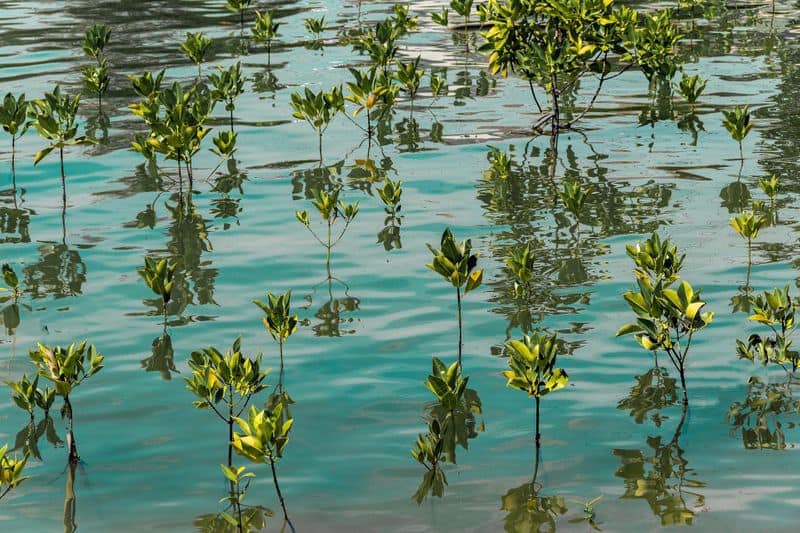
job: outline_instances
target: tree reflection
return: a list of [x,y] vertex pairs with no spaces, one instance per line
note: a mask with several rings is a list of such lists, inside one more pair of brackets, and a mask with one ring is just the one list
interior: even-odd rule
[[[788,414],[797,415],[800,411],[800,400],[794,399],[792,387],[794,383],[789,375],[784,382],[774,383],[765,382],[756,376],[752,376],[748,382],[747,393],[743,401],[733,403],[726,414],[726,419],[730,425],[732,435],[741,432],[742,441],[745,449],[771,449],[775,450],[787,448],[786,439],[781,421]],[[796,421],[791,421],[786,426],[791,428],[795,426]]]
[[69,248],[66,242],[41,244],[38,248],[40,258],[35,262],[24,267],[23,274],[27,291],[35,300],[51,296],[57,299],[81,295],[83,285],[86,281],[86,266],[83,261],[78,250]]
[[[312,330],[317,337],[339,337],[343,335],[354,334],[357,330],[348,328],[354,323],[355,318],[349,315],[359,310],[360,300],[349,294],[349,286],[334,276],[330,272],[327,279],[323,282],[327,287],[327,293],[328,299],[313,313],[318,322],[312,325]],[[335,296],[334,285],[342,288],[343,292],[342,296]],[[316,290],[316,286],[311,295],[307,296],[310,308],[313,303],[313,295]]]
[[636,423],[641,425],[648,417],[657,427],[661,427],[662,422],[668,418],[661,415],[661,410],[677,404],[679,400],[676,379],[669,377],[668,371],[664,368],[657,366],[636,377],[637,382],[631,389],[629,395],[618,402],[617,408],[623,410],[629,410]]
[[39,446],[39,442],[43,436],[53,447],[58,448],[64,445],[63,441],[58,435],[56,431],[53,419],[47,414],[38,424],[32,417],[24,427],[17,432],[14,447],[12,451],[19,451],[23,454],[28,454],[39,461],[43,461]]
[[647,437],[647,449],[614,449],[613,454],[619,458],[622,464],[614,475],[623,479],[625,488],[622,499],[642,499],[646,501],[654,515],[659,517],[662,525],[691,525],[698,509],[704,506],[705,498],[698,490],[704,487],[705,483],[694,478],[695,472],[690,467],[679,442],[688,412],[688,405],[683,404],[681,417],[671,439],[667,442],[660,436]]
[[167,332],[165,323],[163,333],[152,341],[152,348],[150,357],[141,360],[142,367],[148,372],[159,372],[163,380],[171,380],[172,374],[179,372],[175,366],[174,357],[174,351],[171,336]]
[[205,514],[197,517],[193,523],[197,531],[204,533],[241,533],[242,531],[247,533],[263,531],[266,527],[268,519],[273,516],[273,512],[266,508],[259,506],[246,506],[242,505],[241,521],[242,527],[240,530],[237,525],[233,525],[220,514]]

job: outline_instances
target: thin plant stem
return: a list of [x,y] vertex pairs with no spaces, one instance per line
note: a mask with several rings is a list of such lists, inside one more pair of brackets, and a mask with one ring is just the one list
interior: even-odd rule
[[80,458],[73,430],[73,409],[68,395],[64,395],[64,411],[67,419],[66,424],[66,433],[67,445],[69,452],[69,456],[68,458],[70,465],[76,465],[80,460]]
[[462,315],[461,294],[460,287],[456,287],[457,297],[458,319],[458,366],[460,371],[462,367],[462,348],[463,344],[462,339]]
[[284,517],[285,522],[289,525],[292,532],[296,531],[295,529],[290,519],[289,519],[285,504],[284,498],[281,491],[278,480],[276,470],[275,463],[274,459],[270,457],[269,461],[272,473],[274,485],[280,502]]

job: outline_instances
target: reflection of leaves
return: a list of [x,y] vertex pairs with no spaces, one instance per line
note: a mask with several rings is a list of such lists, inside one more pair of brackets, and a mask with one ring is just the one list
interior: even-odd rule
[[51,416],[47,416],[37,424],[32,418],[17,434],[14,447],[12,451],[19,451],[24,454],[29,454],[33,457],[41,461],[42,457],[39,448],[39,441],[43,435],[49,443],[55,447],[60,447],[64,444],[56,432],[54,422]]
[[722,201],[722,206],[727,208],[730,213],[738,214],[749,208],[751,197],[749,189],[746,184],[736,181],[724,186],[720,193],[720,197]]
[[[205,514],[196,518],[193,523],[197,531],[204,533],[235,533],[238,531],[237,526],[233,525],[223,518],[221,514]],[[242,515],[243,531],[248,532],[262,531],[266,526],[268,518],[273,516],[273,512],[265,507],[257,506],[254,507],[242,506]]]
[[[214,284],[218,271],[209,267],[211,261],[202,261],[202,254],[212,249],[205,220],[197,212],[193,204],[180,201],[175,205],[165,204],[171,214],[173,221],[169,229],[170,239],[167,244],[168,251],[173,260],[177,264],[176,277],[176,285],[178,285],[178,273],[181,272],[194,283],[194,291],[197,296],[199,305],[216,304],[213,298]],[[190,296],[186,303],[192,302]]]
[[[749,381],[747,395],[743,401],[732,404],[726,415],[726,419],[731,426],[731,434],[741,431],[743,444],[746,449],[785,449],[786,441],[780,418],[789,413],[800,414],[800,400],[794,400],[790,382],[774,383],[766,383],[754,375]],[[793,428],[795,423],[789,422],[788,427]]]
[[660,410],[676,404],[678,400],[678,394],[676,384],[676,379],[669,377],[667,370],[660,367],[654,367],[642,375],[636,376],[637,383],[631,389],[629,395],[619,402],[617,408],[623,410],[630,410],[630,416],[640,425],[648,416],[654,423],[656,427],[660,427],[665,418],[660,414]]
[[19,325],[21,321],[20,318],[19,304],[10,304],[3,309],[0,315],[0,324],[5,327],[7,335],[14,335],[16,329]]
[[401,230],[402,217],[398,217],[392,214],[385,218],[384,222],[384,226],[377,235],[377,242],[383,245],[386,251],[390,251],[394,249],[402,249]]
[[29,231],[30,221],[30,211],[23,209],[0,207],[0,244],[9,243],[26,243],[30,242],[30,235]]
[[419,505],[424,501],[429,493],[436,497],[443,498],[445,485],[447,485],[447,481],[444,473],[440,467],[437,467],[426,471],[421,482],[412,498]]
[[342,313],[350,313],[359,309],[359,299],[351,296],[345,296],[341,298],[332,298],[323,304],[315,314],[315,317],[321,321],[311,328],[316,336],[333,337],[338,337],[344,334],[353,334],[356,330],[341,330],[342,324],[350,324],[355,320],[352,317],[342,318]]
[[78,251],[69,249],[66,244],[47,244],[39,246],[40,260],[23,268],[23,272],[28,293],[35,299],[44,298],[49,295],[57,299],[82,294],[82,284],[86,281],[86,266],[83,262]]
[[565,500],[561,495],[542,496],[537,493],[534,486],[530,481],[520,486],[509,490],[502,498],[501,509],[508,512],[504,520],[504,529],[509,532],[520,533],[525,532],[556,531],[556,520],[558,516],[566,514],[568,510]]
[[162,379],[166,380],[170,380],[173,373],[179,373],[174,362],[174,351],[170,334],[166,333],[154,339],[152,343],[152,355],[146,358],[141,361],[142,366],[147,372],[158,371],[161,375]]
[[[689,466],[679,442],[681,431],[687,415],[687,406],[684,405],[681,419],[671,440],[664,442],[661,436],[648,437],[647,444],[650,450],[628,449],[614,449],[613,454],[620,458],[622,465],[614,474],[624,480],[625,490],[622,499],[644,499],[649,505],[653,513],[660,518],[662,525],[672,525],[676,524],[691,525],[695,514],[694,509],[702,507],[706,501],[702,494],[687,489],[698,489],[705,486],[704,482],[694,479],[687,479],[687,475],[694,474]],[[688,497],[693,497],[692,505],[687,501]]]

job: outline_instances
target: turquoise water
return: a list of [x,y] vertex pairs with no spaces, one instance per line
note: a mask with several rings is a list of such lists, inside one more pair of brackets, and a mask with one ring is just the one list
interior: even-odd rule
[[[78,45],[84,26],[103,21],[115,28],[108,51],[113,85],[101,111],[88,95],[81,104],[81,121],[102,143],[67,151],[68,208],[62,225],[58,160],[52,156],[33,168],[33,154],[45,145],[31,131],[18,144],[15,196],[11,188],[10,139],[3,136],[0,205],[0,261],[13,264],[26,286],[17,327],[6,313],[0,347],[0,379],[16,379],[31,370],[26,351],[38,341],[56,345],[87,338],[106,356],[106,368],[74,393],[75,429],[83,461],[75,474],[76,522],[80,531],[191,531],[200,516],[217,513],[228,488],[217,467],[226,459],[225,428],[208,412],[195,410],[185,384],[188,353],[211,344],[223,348],[241,334],[246,352],[261,352],[276,371],[278,354],[251,299],[291,288],[302,325],[287,345],[285,384],[295,401],[291,442],[277,468],[290,515],[298,531],[536,531],[523,507],[535,459],[533,400],[505,386],[506,360],[494,355],[508,336],[522,335],[506,292],[511,282],[501,263],[511,242],[539,242],[536,298],[531,304],[531,325],[561,332],[572,352],[559,363],[570,373],[570,387],[543,400],[541,494],[568,508],[554,519],[559,530],[582,530],[583,501],[604,495],[596,506],[598,526],[608,531],[649,531],[678,520],[709,531],[793,531],[799,515],[796,414],[769,415],[771,432],[780,424],[785,449],[749,449],[724,416],[733,403],[746,400],[750,375],[778,384],[784,377],[736,359],[734,339],[756,330],[731,304],[746,280],[746,245],[727,223],[751,198],[764,199],[757,180],[777,173],[782,183],[777,220],[756,239],[750,285],[757,290],[796,283],[798,95],[797,14],[794,4],[780,2],[774,19],[768,7],[723,11],[707,25],[703,42],[683,43],[687,72],[710,78],[697,110],[696,135],[685,124],[686,108],[678,100],[652,103],[641,73],[627,72],[610,84],[579,132],[562,135],[555,160],[547,138],[531,138],[527,128],[535,118],[525,83],[487,76],[484,58],[427,21],[400,46],[405,59],[422,53],[425,69],[446,69],[451,94],[434,102],[423,94],[413,110],[403,102],[370,150],[358,129],[340,115],[324,136],[324,165],[318,163],[316,138],[307,125],[290,118],[289,95],[305,85],[324,89],[349,79],[344,67],[364,62],[349,46],[336,46],[337,30],[358,25],[356,2],[281,3],[281,43],[273,52],[270,80],[265,54],[254,46],[240,58],[250,82],[235,111],[240,143],[235,166],[222,165],[206,149],[198,159],[194,218],[175,218],[176,173],[172,162],[150,169],[127,147],[141,125],[126,108],[136,99],[124,75],[167,67],[169,79],[191,80],[195,71],[177,49],[186,31],[203,31],[216,40],[209,64],[231,65],[241,51],[237,21],[218,2],[69,2],[0,2],[0,78],[3,90],[37,96],[59,83],[72,94],[81,88],[80,70],[87,62]],[[633,286],[632,265],[623,248],[658,228],[688,253],[683,276],[702,290],[716,321],[695,340],[688,369],[689,408],[684,418],[679,402],[638,419],[617,406],[652,366],[652,358],[615,331],[632,316],[620,295]],[[433,354],[452,361],[457,346],[453,289],[424,266],[446,225],[460,238],[471,237],[485,269],[485,285],[465,298],[465,371],[482,402],[481,431],[446,469],[449,484],[443,498],[430,498],[419,507],[411,498],[425,471],[408,455],[432,395],[423,385]],[[42,438],[25,483],[0,503],[0,529],[11,531],[49,531],[63,528],[67,452]],[[326,180],[342,182],[344,201],[360,201],[361,212],[333,253],[332,275],[346,283],[326,283],[325,252],[295,219],[294,210],[312,209],[307,189]],[[145,254],[173,257],[179,264],[179,289],[168,330],[174,356],[152,352],[163,331],[138,272]],[[404,181],[400,245],[379,242],[386,216],[373,184],[384,175]],[[718,110],[745,102],[754,109],[755,128],[745,141],[743,168]],[[574,228],[555,194],[564,178],[595,185],[579,229]],[[0,441],[13,443],[28,421],[6,395],[0,403]],[[260,467],[247,501],[280,510],[267,467]],[[514,154],[507,184],[490,179],[489,145]],[[326,15],[323,51],[307,49],[303,17]],[[370,3],[362,12],[364,24],[389,13],[390,3]],[[414,7],[425,20],[434,3]],[[63,425],[55,412],[57,437],[64,440]],[[222,108],[214,126],[227,127]],[[267,529],[281,529],[276,517]]]

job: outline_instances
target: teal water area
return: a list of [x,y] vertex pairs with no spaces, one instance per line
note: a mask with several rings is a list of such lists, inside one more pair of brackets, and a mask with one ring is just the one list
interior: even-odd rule
[[[32,370],[26,352],[37,343],[62,344],[87,338],[106,356],[106,367],[71,396],[82,461],[74,474],[74,511],[65,508],[66,456],[59,413],[28,464],[29,479],[0,502],[1,531],[193,531],[220,508],[228,487],[217,466],[226,460],[226,429],[210,412],[196,410],[184,383],[189,353],[208,345],[229,346],[239,334],[246,353],[262,352],[276,382],[278,354],[251,300],[291,288],[301,325],[287,344],[284,383],[294,400],[292,437],[278,470],[290,515],[297,531],[490,531],[585,530],[583,502],[603,495],[595,507],[597,524],[605,531],[651,531],[677,522],[708,531],[795,531],[800,517],[797,414],[792,408],[769,408],[736,427],[725,418],[732,406],[759,399],[747,384],[752,375],[780,390],[784,375],[736,359],[735,340],[757,330],[742,311],[747,273],[745,241],[729,227],[729,218],[764,196],[757,181],[776,173],[782,185],[772,222],[754,243],[749,285],[756,291],[798,282],[798,149],[800,137],[798,14],[795,2],[724,9],[699,22],[702,37],[680,44],[686,72],[710,79],[693,115],[678,97],[652,97],[641,73],[631,70],[609,83],[579,131],[563,134],[554,153],[548,138],[531,136],[529,126],[537,117],[525,81],[492,77],[475,46],[481,39],[432,25],[427,14],[440,6],[412,3],[421,27],[401,42],[401,58],[421,56],[423,69],[446,72],[450,94],[435,100],[424,87],[414,106],[401,101],[370,145],[351,122],[340,115],[325,134],[321,164],[314,130],[291,116],[290,94],[307,86],[317,90],[348,81],[347,67],[367,62],[342,41],[344,33],[390,14],[390,3],[345,1],[272,3],[283,24],[268,69],[264,49],[241,40],[237,19],[219,1],[0,2],[0,91],[39,96],[59,82],[70,95],[82,89],[80,69],[88,63],[78,44],[85,26],[102,22],[114,27],[107,53],[113,82],[101,109],[88,94],[81,102],[80,123],[100,144],[66,151],[67,207],[63,220],[58,159],[52,155],[34,168],[33,156],[45,143],[31,131],[18,144],[15,193],[12,189],[9,136],[0,137],[0,262],[13,264],[26,290],[17,309],[4,309],[0,345],[0,380],[13,380]],[[249,82],[234,111],[240,148],[229,165],[204,149],[195,161],[196,188],[189,211],[178,210],[175,162],[150,167],[128,147],[143,126],[126,107],[137,99],[125,75],[167,68],[167,79],[190,83],[197,71],[177,48],[187,31],[203,31],[215,41],[203,73],[241,61]],[[464,371],[482,403],[468,449],[458,449],[457,464],[446,465],[446,494],[418,504],[411,499],[425,471],[409,454],[432,396],[423,385],[434,355],[454,361],[457,335],[454,290],[424,265],[431,259],[425,243],[436,243],[448,225],[459,239],[471,237],[485,272],[483,286],[464,299]],[[653,368],[653,359],[630,338],[613,336],[633,316],[621,295],[635,285],[625,247],[658,230],[687,252],[684,274],[716,314],[714,323],[695,338],[688,368],[689,409],[683,413],[672,367]],[[570,385],[542,402],[541,504],[550,508],[541,514],[527,504],[534,459],[534,401],[506,386],[501,345],[537,327],[559,332],[571,351],[558,362],[570,374]],[[310,187],[341,183],[343,201],[359,201],[361,211],[333,253],[328,281],[324,250],[295,218],[295,210],[311,209]],[[138,274],[146,253],[178,262],[177,288],[165,337],[151,293]],[[536,241],[538,267],[534,296],[522,307],[509,296],[513,282],[502,262],[511,244]],[[0,395],[0,440],[23,450],[29,417],[11,402],[10,393]],[[744,141],[744,164],[723,125],[720,109],[749,103],[756,127]],[[252,465],[257,476],[246,498],[277,512],[266,527],[280,530],[279,508],[268,467]],[[594,186],[578,226],[556,195],[565,179]],[[385,176],[404,181],[400,224],[389,222],[375,190]],[[510,175],[501,179],[490,171],[489,145],[512,155]],[[326,16],[322,49],[311,48],[302,18]],[[218,106],[214,128],[228,127],[223,106]],[[587,79],[575,107],[593,91]]]

